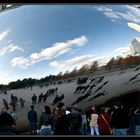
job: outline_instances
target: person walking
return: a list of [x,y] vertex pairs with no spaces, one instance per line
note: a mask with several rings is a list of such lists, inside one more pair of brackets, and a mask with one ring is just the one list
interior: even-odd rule
[[33,105],[36,104],[37,100],[37,96],[34,94],[31,99],[32,99],[32,103]]

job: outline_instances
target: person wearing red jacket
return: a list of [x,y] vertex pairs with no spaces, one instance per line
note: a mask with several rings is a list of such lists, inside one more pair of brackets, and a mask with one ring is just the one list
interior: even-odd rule
[[100,115],[99,115],[97,123],[98,123],[99,131],[100,135],[110,135],[110,131],[109,127],[110,127],[111,116],[107,111],[107,107],[101,107],[100,111]]

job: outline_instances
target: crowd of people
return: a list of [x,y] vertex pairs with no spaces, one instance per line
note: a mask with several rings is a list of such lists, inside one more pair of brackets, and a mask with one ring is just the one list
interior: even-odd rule
[[[92,107],[89,112],[85,112],[81,108],[77,107],[76,103],[77,104],[85,99],[94,93],[102,89],[109,81],[102,81],[106,78],[103,76],[90,79],[90,83],[86,85],[81,85],[87,82],[88,78],[78,79],[77,83],[78,85],[75,90],[73,94],[79,93],[83,94],[86,90],[87,93],[77,98],[69,107],[65,108],[64,103],[60,102],[64,99],[64,93],[60,96],[57,95],[57,88],[48,89],[44,96],[42,92],[38,97],[35,93],[31,98],[32,104],[30,109],[27,114],[28,124],[28,130],[30,135],[89,135],[93,136],[108,135],[140,135],[140,110],[138,106],[134,106],[129,108],[125,108],[121,102],[116,102],[110,107],[103,106],[99,108],[97,107]],[[19,98],[11,94],[11,100],[9,104],[4,98],[3,101],[4,108],[0,112],[0,134],[20,134],[16,128],[15,129],[16,123],[17,118],[15,113],[16,109],[16,105],[17,106],[19,102],[23,109],[25,101],[23,98]],[[36,110],[36,103],[42,103],[46,104],[47,97],[56,95],[51,105],[55,105],[52,111],[49,105],[45,105],[42,109],[41,115]],[[109,93],[104,90],[104,91],[97,94],[87,101],[91,101],[96,98],[107,95]],[[92,89],[97,86],[100,82],[102,84],[92,93]],[[135,78],[140,74],[138,74],[129,80],[129,82]],[[12,111],[9,106],[10,104],[12,108]]]
[[140,109],[136,106],[133,107],[129,109],[124,107],[121,102],[117,102],[111,107],[104,107],[104,106],[99,108],[93,107],[91,108],[91,112],[89,113],[84,112],[84,111],[76,106],[74,106],[68,107],[64,109],[64,105],[61,101],[51,112],[51,110],[49,106],[44,106],[43,110],[40,116],[37,116],[37,112],[34,110],[34,106],[32,104],[30,112],[28,113],[29,127],[30,134],[43,135],[93,135],[98,135],[96,136],[103,135],[140,135]]
[[[113,106],[109,107],[105,107],[103,106],[99,108],[97,107],[92,107],[89,113],[85,112],[81,109],[78,107],[74,105],[66,108],[64,108],[64,103],[60,102],[59,102],[56,107],[55,106],[53,110],[51,110],[50,106],[46,105],[42,108],[42,111],[40,115],[39,114],[36,110],[34,105],[31,105],[31,109],[29,110],[27,116],[29,129],[29,134],[32,135],[89,135],[93,136],[108,135],[125,135],[123,136],[132,135],[140,135],[140,109],[136,106],[129,108],[125,108],[121,102],[116,102]],[[6,135],[15,134],[19,134],[18,130],[15,129],[16,121],[16,117],[14,113],[14,111],[3,108],[0,113],[0,134],[8,134]]]
[[[42,101],[45,102],[46,102],[46,101],[49,96],[54,96],[52,95],[57,94],[58,88],[57,86],[56,88],[52,88],[47,90],[45,94],[41,93],[40,94],[37,98],[37,95],[35,94],[33,94],[32,98],[31,96],[32,103],[33,105],[37,103],[41,103]],[[38,98],[38,102],[37,100]]]
[[8,111],[9,107],[10,109],[9,104],[12,108],[14,112],[16,109],[16,107],[19,103],[23,109],[25,102],[26,101],[22,98],[17,98],[19,97],[12,95],[14,94],[11,94],[10,101],[10,103],[7,103],[9,102],[5,99],[3,99],[3,105]]

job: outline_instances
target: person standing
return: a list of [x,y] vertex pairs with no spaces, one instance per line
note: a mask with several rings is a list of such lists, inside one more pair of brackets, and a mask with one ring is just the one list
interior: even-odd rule
[[36,104],[37,100],[37,96],[34,94],[31,99],[32,99],[32,103],[33,105]]
[[84,111],[80,110],[81,115],[82,119],[81,128],[81,133],[82,135],[86,135],[87,133],[87,119],[86,115]]
[[38,97],[38,103],[41,103],[43,98],[43,93],[41,93]]
[[79,111],[80,111],[79,108],[78,108],[75,106],[74,106],[71,111],[68,115],[70,122],[70,134],[73,135],[81,135],[81,134],[80,130],[82,121],[82,117]]
[[90,120],[90,125],[91,135],[99,135],[99,131],[97,122],[98,118],[98,113],[97,115],[96,110],[93,106],[92,111],[92,112]]
[[8,103],[4,98],[3,101],[4,107],[8,110],[9,109],[8,104]]
[[136,133],[136,127],[135,123],[136,125],[135,121],[136,119],[135,108],[133,107],[134,108],[130,108],[130,112],[128,113],[129,125],[129,134],[131,135],[135,135]]
[[0,135],[13,135],[18,134],[18,132],[15,128],[15,122],[12,116],[8,113],[6,108],[3,108],[0,115]]
[[22,108],[24,107],[25,100],[22,98],[20,98],[19,101]]
[[139,135],[140,137],[140,109],[138,107],[135,111],[135,123],[136,131],[136,135]]
[[8,104],[12,106],[14,112],[16,109],[16,104],[15,100],[13,100]]
[[111,127],[110,126],[111,116],[108,112],[106,107],[101,107],[100,112],[101,112],[98,118],[98,121],[97,122],[99,126],[99,131],[100,135],[109,135],[112,133],[110,131]]
[[70,128],[69,130],[70,124],[69,119],[67,115],[66,116],[66,111],[63,109],[61,109],[60,113],[60,117],[58,117],[55,127],[55,131],[54,135],[69,135],[70,133]]
[[128,113],[123,107],[122,103],[120,102],[118,102],[114,104],[114,109],[115,109],[112,114],[111,119],[111,128],[113,128],[113,134],[116,135],[127,135],[127,129],[129,128],[129,124]]
[[39,129],[41,130],[41,134],[44,135],[51,135],[52,133],[52,115],[50,107],[46,105],[47,106],[44,106],[43,112],[41,114],[39,118]]
[[31,109],[28,113],[29,129],[31,136],[32,134],[36,134],[37,128],[37,113],[34,109],[34,107],[35,106],[31,105]]

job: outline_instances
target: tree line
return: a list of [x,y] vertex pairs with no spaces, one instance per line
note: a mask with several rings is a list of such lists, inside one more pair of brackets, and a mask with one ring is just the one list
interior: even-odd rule
[[44,84],[50,84],[50,83],[62,80],[65,80],[77,77],[83,75],[93,74],[101,68],[105,70],[109,71],[113,69],[120,68],[126,69],[132,66],[135,66],[140,64],[140,56],[128,56],[124,58],[123,57],[111,58],[107,64],[103,66],[99,67],[99,65],[97,61],[94,61],[91,65],[85,64],[80,68],[78,70],[76,66],[70,73],[68,70],[63,73],[64,72],[60,72],[56,75],[51,75],[47,76],[44,78],[38,79],[26,78],[22,80],[13,81],[11,82],[7,85],[2,84],[0,85],[0,89],[1,91],[5,90],[16,89],[30,87],[35,85]]

